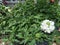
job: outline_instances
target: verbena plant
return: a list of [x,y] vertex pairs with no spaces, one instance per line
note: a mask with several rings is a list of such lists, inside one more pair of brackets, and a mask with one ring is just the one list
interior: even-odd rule
[[[42,32],[40,26],[42,21],[46,19],[51,20],[55,22],[55,26],[59,27],[60,25],[59,26],[60,22],[59,24],[60,18],[59,19],[60,16],[58,12],[59,12],[59,8],[57,11],[58,4],[57,6],[57,1],[56,1],[53,3],[52,3],[48,0],[37,0],[37,3],[34,2],[34,0],[26,0],[25,2],[21,3],[21,2],[13,7],[11,11],[12,12],[8,12],[7,9],[6,11],[4,6],[1,6],[0,11],[1,9],[3,13],[4,14],[0,13],[0,35],[5,35],[1,37],[4,37],[1,39],[11,41],[11,43],[16,42],[20,44],[21,45],[35,45],[37,40],[39,42],[48,41],[48,43],[53,42],[55,39],[54,37],[57,36],[59,36],[60,32],[59,34],[58,30],[55,29],[52,33],[49,34],[47,33]],[[58,40],[60,39],[56,38],[56,41],[60,41]]]

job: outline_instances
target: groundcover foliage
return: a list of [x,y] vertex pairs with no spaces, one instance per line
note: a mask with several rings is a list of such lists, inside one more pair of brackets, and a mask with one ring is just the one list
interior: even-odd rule
[[60,17],[59,19],[60,15],[59,12],[60,14],[59,8],[56,7],[58,7],[57,2],[56,0],[54,3],[52,3],[48,0],[37,0],[36,4],[34,1],[35,0],[26,0],[26,1],[22,3],[20,1],[20,3],[15,5],[11,10],[11,12],[10,12],[7,10],[5,10],[5,6],[1,5],[3,6],[0,6],[1,7],[0,10],[0,33],[1,37],[0,38],[1,38],[5,41],[10,41],[11,42],[10,45],[13,45],[14,42],[16,42],[20,44],[21,45],[35,45],[37,40],[39,42],[48,41],[49,44],[48,45],[55,40],[55,41],[60,42],[59,39],[60,38],[54,38],[60,36],[60,34],[59,36],[60,32],[57,31],[59,30],[56,29],[50,34],[42,32],[40,26],[42,21],[46,19],[51,20],[55,22],[55,26],[58,27],[60,26],[60,22],[59,24],[60,20]]

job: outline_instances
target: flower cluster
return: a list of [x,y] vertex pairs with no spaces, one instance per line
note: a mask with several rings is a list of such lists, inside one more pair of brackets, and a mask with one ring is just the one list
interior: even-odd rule
[[44,20],[41,24],[41,30],[47,33],[52,33],[50,32],[54,31],[55,28],[54,23],[53,21],[48,20]]

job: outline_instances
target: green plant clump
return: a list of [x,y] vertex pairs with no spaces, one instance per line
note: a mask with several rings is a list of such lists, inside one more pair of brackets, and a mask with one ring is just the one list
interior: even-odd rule
[[[36,4],[34,0],[26,0],[25,2],[21,3],[21,2],[15,5],[11,10],[11,12],[10,12],[4,9],[6,8],[4,6],[0,6],[1,7],[0,10],[0,33],[1,37],[0,38],[6,41],[10,41],[12,44],[9,45],[15,45],[12,43],[16,42],[20,44],[21,45],[35,45],[37,40],[39,42],[48,41],[49,44],[48,45],[50,44],[51,45],[50,42],[51,44],[54,40],[58,42],[59,42],[59,39],[57,38],[56,39],[53,37],[56,37],[60,36],[60,31],[59,33],[57,29],[56,29],[51,33],[50,34],[46,33],[45,33],[42,31],[40,26],[42,21],[46,19],[54,21],[55,23],[56,28],[60,26],[60,22],[59,24],[60,20],[60,12],[58,7],[59,7],[57,3],[59,2],[55,0],[55,2],[53,3],[50,2],[50,0],[37,0]],[[3,14],[1,12],[2,10]]]

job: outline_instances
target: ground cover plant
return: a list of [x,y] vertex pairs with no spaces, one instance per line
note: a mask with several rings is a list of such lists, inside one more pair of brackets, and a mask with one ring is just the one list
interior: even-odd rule
[[0,10],[0,36],[1,34],[0,38],[4,40],[3,41],[10,43],[9,45],[38,45],[38,43],[42,45],[44,44],[45,45],[52,45],[52,44],[54,41],[58,43],[60,42],[60,36],[59,38],[60,34],[59,28],[60,26],[60,9],[59,11],[60,7],[59,9],[60,6],[58,5],[58,0],[56,1],[57,0],[53,0],[55,1],[53,2],[49,0],[37,0],[37,2],[36,2],[33,0],[26,0],[25,2],[21,3],[21,2],[17,4],[11,9],[3,5],[0,6],[1,7]]

